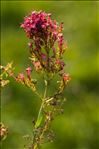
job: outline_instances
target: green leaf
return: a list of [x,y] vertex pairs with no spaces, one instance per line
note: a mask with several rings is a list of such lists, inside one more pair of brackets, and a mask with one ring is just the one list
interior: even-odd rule
[[39,114],[41,115],[39,115],[35,125],[35,128],[39,127],[42,121],[43,117],[42,113]]

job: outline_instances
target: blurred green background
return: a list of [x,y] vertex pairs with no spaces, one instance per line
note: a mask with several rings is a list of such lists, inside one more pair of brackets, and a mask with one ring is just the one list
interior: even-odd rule
[[[60,22],[64,22],[64,34],[65,40],[67,40],[69,49],[66,53],[64,57],[66,64],[66,72],[70,73],[72,79],[65,91],[64,95],[67,99],[67,100],[64,106],[64,114],[58,117],[54,120],[52,124],[52,128],[55,133],[55,141],[52,143],[48,143],[43,146],[42,149],[99,149],[99,84],[99,74],[98,67],[99,69],[98,34],[99,21],[98,10],[98,2],[81,2],[77,1],[73,2],[59,1],[45,1],[13,1],[2,1],[1,6],[1,61],[3,65],[4,65],[13,60],[16,68],[16,72],[25,72],[25,68],[30,65],[29,56],[29,52],[27,44],[28,40],[20,26],[23,21],[23,17],[29,13],[34,10],[41,10],[52,13],[53,18]],[[29,90],[21,85],[16,83],[12,79],[10,84],[2,90],[1,114],[2,122],[7,126],[9,131],[8,136],[3,142],[2,149],[23,149],[25,142],[23,136],[27,134],[32,134],[32,122],[33,116],[36,117],[39,109],[40,103],[36,96]],[[54,84],[51,89],[55,88]],[[42,86],[40,85],[40,89],[42,90]],[[35,73],[33,77],[36,77]]]

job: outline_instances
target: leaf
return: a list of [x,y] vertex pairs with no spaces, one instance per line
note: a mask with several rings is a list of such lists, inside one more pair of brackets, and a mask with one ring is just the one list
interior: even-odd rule
[[42,113],[39,114],[41,115],[39,115],[35,125],[35,128],[39,127],[42,121],[43,117]]
[[44,80],[45,84],[46,87],[47,85],[47,80]]

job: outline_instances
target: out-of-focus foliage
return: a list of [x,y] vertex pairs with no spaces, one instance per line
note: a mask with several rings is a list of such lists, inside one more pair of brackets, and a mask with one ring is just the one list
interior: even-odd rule
[[[66,71],[70,73],[72,79],[65,91],[64,94],[68,100],[64,106],[64,115],[56,118],[52,125],[52,129],[54,130],[55,134],[55,141],[52,143],[48,143],[43,146],[43,149],[99,149],[99,94],[98,96],[99,88],[99,67],[98,36],[99,18],[98,13],[98,2],[93,2],[89,1],[81,2],[51,1],[47,2],[39,1],[13,1],[2,1],[1,6],[1,58],[2,65],[6,65],[8,62],[13,60],[16,68],[16,72],[25,71],[25,68],[30,64],[28,47],[27,45],[28,41],[24,33],[20,27],[20,25],[23,21],[23,18],[25,15],[33,10],[41,10],[51,12],[54,18],[59,22],[64,22],[64,36],[67,41],[68,45],[68,49],[64,57],[66,64]],[[33,95],[31,91],[21,85],[17,84],[11,79],[9,84],[6,88],[2,90],[1,99],[1,114],[2,122],[8,127],[9,133],[7,137],[2,144],[2,149],[23,149],[24,143],[25,145],[25,140],[23,136],[28,134],[32,135],[32,124],[33,114],[35,118],[36,118],[40,103],[36,96]],[[48,91],[53,92],[55,85],[54,83]],[[42,91],[42,79],[39,84],[39,90]],[[34,74],[34,77],[41,77],[40,75]]]

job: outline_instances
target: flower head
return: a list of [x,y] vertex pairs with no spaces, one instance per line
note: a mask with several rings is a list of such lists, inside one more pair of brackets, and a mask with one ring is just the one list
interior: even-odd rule
[[[21,26],[24,30],[26,33],[27,37],[31,39],[31,42],[28,44],[33,58],[34,57],[35,57],[35,61],[33,61],[34,65],[36,69],[37,70],[43,68],[47,71],[57,72],[64,68],[64,62],[61,61],[61,58],[64,51],[64,40],[62,32],[63,28],[63,22],[59,25],[56,21],[51,18],[51,15],[52,14],[41,11],[37,12],[38,11],[33,11],[32,13],[24,18],[24,21],[22,25],[21,23]],[[54,66],[57,59],[60,61],[60,64],[58,64],[59,67]]]
[[24,23],[22,24],[21,25],[21,26],[25,31],[26,32],[28,37],[32,39],[39,36],[40,37],[43,39],[43,38],[48,36],[47,34],[47,30],[50,30],[50,32],[56,30],[58,26],[57,26],[56,22],[51,20],[50,15],[51,17],[51,14],[40,11],[40,12],[33,11],[30,15],[25,17],[24,19]]

